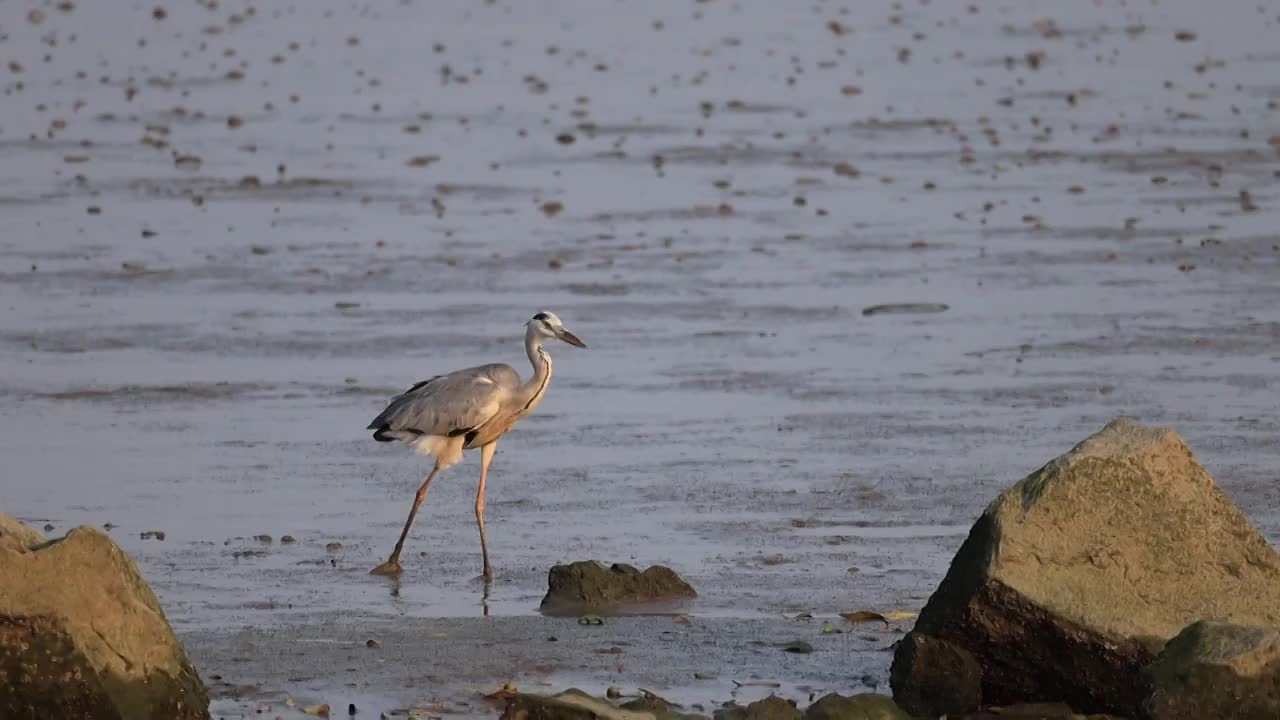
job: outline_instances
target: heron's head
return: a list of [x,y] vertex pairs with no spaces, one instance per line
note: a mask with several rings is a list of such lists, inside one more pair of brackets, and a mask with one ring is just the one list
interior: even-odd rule
[[560,318],[550,311],[541,311],[532,317],[526,325],[535,334],[544,338],[557,339],[579,348],[587,347],[579,338],[565,328]]

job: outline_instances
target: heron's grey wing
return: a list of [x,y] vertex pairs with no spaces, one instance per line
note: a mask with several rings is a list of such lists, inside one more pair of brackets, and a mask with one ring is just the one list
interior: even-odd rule
[[367,428],[375,430],[375,439],[400,439],[406,434],[454,436],[467,433],[483,425],[499,413],[503,402],[519,384],[518,374],[508,365],[496,364],[466,369],[418,383],[404,393],[392,399],[386,408]]

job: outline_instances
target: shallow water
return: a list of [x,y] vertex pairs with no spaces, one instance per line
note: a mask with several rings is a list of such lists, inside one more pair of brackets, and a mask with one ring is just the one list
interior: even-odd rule
[[[491,632],[532,619],[551,563],[586,558],[674,566],[702,593],[693,614],[731,628],[736,619],[922,606],[976,514],[996,492],[1120,414],[1175,427],[1271,542],[1280,540],[1276,388],[1280,372],[1280,238],[1275,229],[1280,150],[1277,12],[1244,2],[1216,8],[1180,1],[1142,4],[761,3],[189,3],[153,17],[154,3],[0,4],[0,110],[0,452],[6,460],[0,508],[55,531],[103,523],[138,561],[205,674],[236,677],[235,629],[285,628],[361,617],[388,630],[415,621],[491,614]],[[392,394],[427,376],[481,362],[506,361],[525,373],[520,324],[540,308],[554,309],[591,349],[553,348],[557,373],[546,402],[503,441],[490,478],[487,524],[498,580],[483,598],[472,503],[478,460],[469,458],[437,481],[414,530],[399,583],[365,575],[390,549],[426,463],[405,450],[373,442],[362,428]],[[495,686],[523,671],[547,683],[643,684],[654,668],[602,675],[510,669],[477,650],[468,676]],[[336,660],[301,684],[276,662],[234,682],[323,695],[347,684]],[[360,698],[415,700],[425,689],[363,678]],[[884,684],[890,654],[880,652],[854,664]],[[712,698],[665,675],[661,687],[675,698]],[[773,678],[794,688],[807,682],[802,667]],[[945,304],[887,312],[863,309],[898,304]],[[854,676],[839,660],[825,661],[833,677]],[[731,667],[748,649],[707,659]]]

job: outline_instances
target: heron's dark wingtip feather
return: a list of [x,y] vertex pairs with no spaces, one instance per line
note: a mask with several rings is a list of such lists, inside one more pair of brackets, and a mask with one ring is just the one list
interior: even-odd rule
[[376,441],[383,442],[390,442],[395,440],[396,438],[386,434],[390,427],[387,425],[376,426],[371,424],[368,429],[375,429],[373,437]]

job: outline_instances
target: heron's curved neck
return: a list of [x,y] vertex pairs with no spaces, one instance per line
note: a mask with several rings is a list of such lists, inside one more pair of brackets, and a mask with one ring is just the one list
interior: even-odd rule
[[526,350],[533,369],[533,376],[521,386],[522,409],[526,412],[530,411],[538,404],[545,393],[550,381],[552,373],[552,362],[549,354],[542,346],[543,338],[531,328],[526,332],[525,344]]

